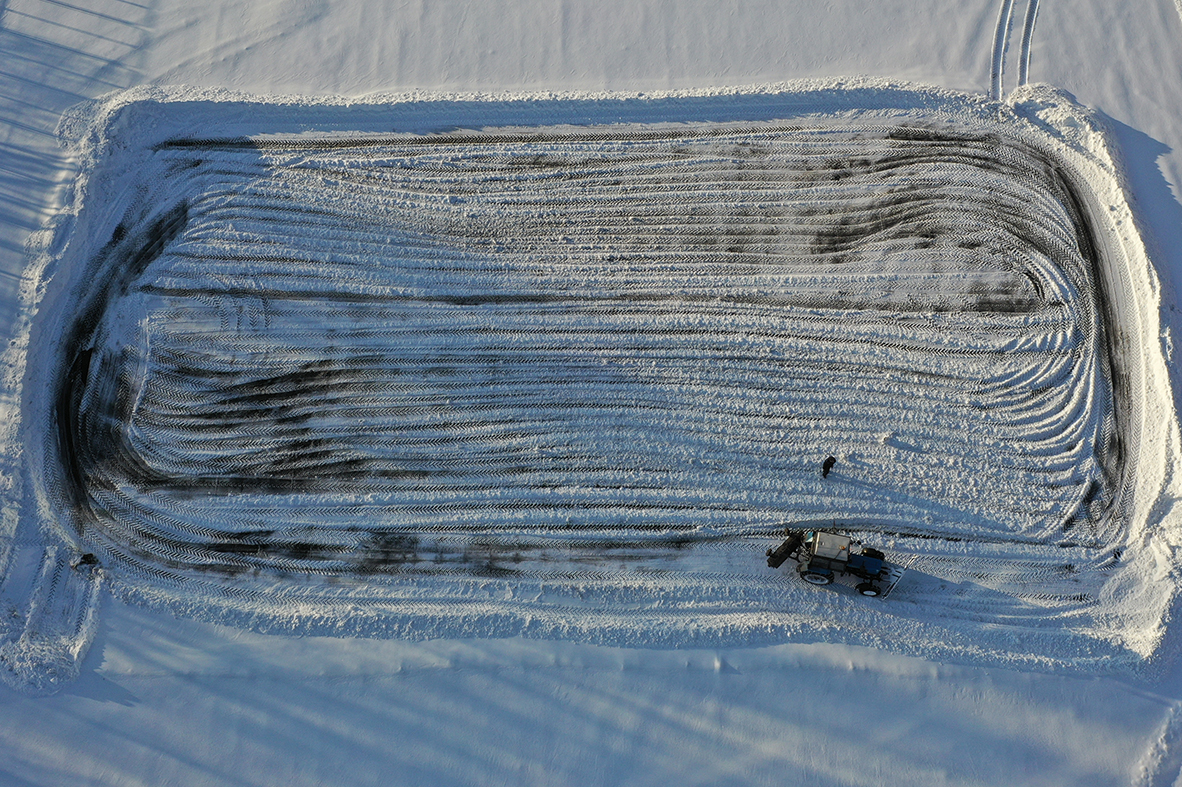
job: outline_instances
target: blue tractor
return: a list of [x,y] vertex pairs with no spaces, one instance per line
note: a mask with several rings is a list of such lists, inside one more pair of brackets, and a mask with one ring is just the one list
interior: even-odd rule
[[882,551],[869,547],[862,547],[859,554],[854,554],[851,549],[852,539],[848,536],[822,531],[810,531],[788,530],[786,539],[777,549],[767,549],[768,567],[779,568],[789,557],[797,562],[797,572],[803,580],[815,585],[829,585],[838,575],[851,575],[861,580],[856,586],[856,591],[865,596],[878,596],[882,594],[884,585],[892,576]]

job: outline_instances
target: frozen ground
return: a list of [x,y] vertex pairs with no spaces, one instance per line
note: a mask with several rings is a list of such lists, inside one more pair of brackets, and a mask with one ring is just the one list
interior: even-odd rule
[[[26,386],[21,421],[8,417],[9,534],[5,656],[21,687],[61,690],[37,701],[9,695],[4,737],[12,783],[162,783],[332,783],[346,767],[356,783],[780,783],[791,772],[818,783],[1173,784],[1179,759],[1170,621],[1174,427],[1144,236],[1172,307],[1177,206],[1169,115],[1177,106],[1178,12],[1166,2],[1130,8],[1039,6],[1036,36],[1020,33],[1032,9],[993,3],[751,8],[728,15],[709,4],[641,5],[611,19],[578,7],[222,5],[212,9],[8,2],[2,19],[7,65],[4,256],[14,291],[5,302],[20,337],[19,304],[41,304],[29,340],[9,346],[9,391]],[[776,495],[791,495],[796,522],[837,506],[914,568],[886,604],[796,585],[760,565],[778,525]],[[698,89],[699,96],[626,102],[442,100],[400,106],[403,126],[389,127],[390,100],[258,103],[227,93],[145,92],[135,110],[67,125],[86,179],[55,198],[72,177],[48,130],[76,99],[143,82],[334,95],[398,89]],[[1025,70],[1090,104],[1119,146],[1117,168],[1086,114],[1052,92],[1015,93],[1013,114],[979,100],[852,81],[787,113],[774,90],[700,91],[779,79],[868,73],[1005,96]],[[870,194],[907,194],[918,178],[941,196],[900,218]],[[35,263],[18,249],[58,200],[79,210],[42,237]],[[426,344],[453,366],[390,364],[387,352]],[[828,450],[839,450],[839,472],[822,485],[811,467]],[[1009,267],[982,265],[965,245],[1002,250]],[[875,351],[898,366],[878,382],[864,371]],[[586,182],[609,184],[617,202],[584,201]],[[378,526],[359,533],[344,513],[362,505]],[[873,721],[831,708],[860,702],[880,708]],[[720,251],[694,239],[721,226],[731,241]],[[786,222],[811,228],[807,237],[768,240]],[[293,362],[317,371],[316,384],[285,377]],[[1015,26],[1008,52],[996,43],[1008,12]],[[840,280],[814,258],[842,256]],[[86,550],[102,568],[69,567]],[[391,434],[419,433],[413,452]]]

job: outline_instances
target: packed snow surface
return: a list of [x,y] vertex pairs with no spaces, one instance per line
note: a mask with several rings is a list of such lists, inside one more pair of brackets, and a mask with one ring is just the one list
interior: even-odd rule
[[[1166,370],[1182,320],[1176,297],[1182,278],[1182,31],[1178,0],[1121,3],[989,0],[551,2],[248,0],[0,0],[0,326],[0,468],[0,674],[33,698],[2,691],[0,784],[55,785],[558,785],[689,784],[1174,786],[1182,764],[1182,683],[1179,678],[1178,578],[1176,416]],[[157,338],[162,295],[144,287],[194,236],[186,222],[123,293],[99,259],[119,224],[143,233],[179,205],[209,201],[204,188],[158,166],[169,140],[248,146],[275,182],[290,183],[291,137],[381,140],[409,147],[418,138],[646,132],[668,142],[674,133],[828,130],[839,135],[873,114],[879,143],[901,126],[988,137],[1051,162],[1054,175],[1019,174],[1033,196],[1058,179],[1080,200],[1077,210],[1054,188],[1029,219],[1057,201],[1082,219],[1094,246],[1048,255],[1052,272],[1076,252],[1090,270],[1062,275],[1078,291],[1028,306],[1029,315],[1064,310],[1061,325],[1098,325],[1098,336],[1071,339],[1095,366],[1072,360],[1071,385],[1094,386],[1076,469],[1100,484],[1071,528],[974,515],[996,503],[955,496],[966,515],[913,516],[953,489],[950,469],[920,486],[907,470],[943,445],[907,453],[876,423],[874,451],[821,441],[786,482],[803,488],[782,520],[767,521],[764,492],[733,505],[742,482],[656,451],[690,445],[642,416],[621,421],[624,436],[648,426],[640,446],[605,439],[607,457],[640,450],[681,471],[690,506],[642,520],[669,528],[608,531],[602,510],[556,509],[568,497],[507,484],[532,524],[482,516],[479,533],[414,525],[415,551],[391,535],[381,546],[362,529],[348,543],[320,509],[311,538],[261,536],[273,523],[232,522],[197,488],[174,523],[181,492],[137,483],[157,470],[162,426],[137,434],[100,375],[118,373],[117,386],[161,385],[162,368],[131,323],[152,314]],[[860,599],[849,587],[813,588],[765,566],[763,554],[825,494],[850,508],[857,490],[912,508],[906,519],[850,518],[856,535],[908,569],[886,600]],[[910,291],[934,318],[987,316],[968,301],[935,309],[970,287],[949,277],[919,293],[912,275],[847,311],[915,317],[902,296]],[[705,448],[750,444],[754,398],[678,391],[676,401],[730,406],[729,420],[697,431]],[[215,476],[195,428],[167,423],[192,441],[175,456],[173,481]],[[63,462],[56,443],[58,408],[73,421],[85,463]],[[290,339],[248,322],[277,308],[275,299],[250,307],[236,331],[291,348]],[[59,143],[53,128],[72,104],[136,85],[196,85],[212,90],[147,88],[66,114]],[[990,96],[981,99],[845,78],[862,73]],[[340,408],[289,410],[327,437]],[[758,462],[733,451],[756,486],[788,451]],[[627,380],[638,399],[657,390],[659,365]],[[111,523],[110,511],[147,500],[146,517]],[[344,484],[305,496],[327,504],[358,494]],[[442,275],[414,294],[421,307],[446,294]],[[999,489],[1003,459],[986,460],[980,483]],[[587,391],[540,383],[557,406]],[[380,95],[396,90],[489,91],[488,95]],[[1034,544],[1006,544],[1007,529],[1031,526]],[[296,503],[296,493],[275,485],[253,497]],[[617,396],[595,411],[644,416]],[[253,528],[252,541],[235,552],[214,546]],[[884,533],[911,520],[935,538]],[[86,400],[61,399],[72,370]],[[771,580],[766,604],[755,604],[752,582]],[[1013,270],[1031,267],[1029,247],[1018,243]],[[669,339],[648,335],[650,351],[670,356]],[[84,374],[79,349],[107,361]],[[385,506],[405,496],[406,485],[374,497]],[[470,180],[473,145],[460,146],[462,170]],[[823,485],[819,462],[832,453],[839,460]],[[352,254],[326,238],[313,253]],[[647,92],[520,95],[534,90]],[[521,453],[522,466],[542,473],[542,457]],[[129,342],[126,358],[112,358],[112,338]],[[470,333],[455,358],[474,363]],[[831,80],[821,85],[776,84],[795,77]],[[1055,500],[1040,486],[1029,512]],[[676,222],[703,222],[689,202]],[[210,460],[242,451],[225,440]],[[994,231],[1014,222],[985,212]],[[700,507],[727,494],[727,511]],[[1073,609],[1072,593],[1096,599]],[[872,460],[890,447],[899,461]],[[874,478],[858,462],[887,468]],[[172,390],[198,391],[193,377]]]
[[[96,588],[210,620],[282,631],[380,636],[521,635],[636,646],[834,640],[998,662],[1093,670],[1140,664],[1155,649],[1170,587],[1147,588],[1138,578],[1155,569],[1133,501],[1157,494],[1169,451],[1141,433],[1154,360],[1111,339],[1130,318],[1113,305],[1136,300],[1143,250],[1119,229],[1125,206],[1100,134],[1080,107],[1047,90],[1012,105],[933,89],[859,82],[713,95],[392,99],[352,104],[136,90],[75,110],[61,126],[84,165],[72,205],[43,241],[44,288],[30,290],[26,386],[52,394],[24,400],[21,436],[31,455],[21,527],[53,533],[42,558],[12,572],[6,593],[38,598],[39,616],[9,636],[10,678],[52,687],[94,635]],[[886,551],[895,570],[889,603],[807,586],[762,559],[785,528],[836,527]]]

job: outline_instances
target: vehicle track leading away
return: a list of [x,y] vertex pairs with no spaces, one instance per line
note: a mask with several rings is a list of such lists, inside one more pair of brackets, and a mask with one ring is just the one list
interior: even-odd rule
[[1028,85],[1031,57],[1031,49],[1034,29],[1037,18],[1039,0],[1027,0],[1027,6],[1024,20],[1021,44],[1019,65],[1018,86]]
[[[1013,24],[1013,12],[1014,0],[1002,0],[1001,4],[991,52],[990,79],[990,97],[996,100],[1001,100],[1004,94],[1004,80],[1005,60],[1008,52],[1010,35]],[[1033,34],[1037,17],[1039,0],[1027,0],[1019,51],[1018,74],[1016,86],[1021,87],[1028,84]]]

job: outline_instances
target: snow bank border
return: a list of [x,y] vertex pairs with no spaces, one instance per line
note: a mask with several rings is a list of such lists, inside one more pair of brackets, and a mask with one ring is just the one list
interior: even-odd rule
[[[925,645],[902,642],[869,629],[816,629],[794,614],[723,622],[715,632],[682,632],[686,644],[745,641],[835,640],[954,660],[1074,670],[1135,669],[1153,662],[1166,634],[1170,610],[1179,597],[1178,536],[1179,433],[1160,336],[1160,288],[1126,196],[1127,189],[1112,144],[1089,112],[1066,94],[1046,86],[1019,87],[1005,103],[951,91],[873,79],[840,79],[721,89],[633,93],[380,93],[359,99],[288,96],[259,97],[225,90],[144,86],[81,104],[63,115],[58,134],[81,170],[62,212],[31,239],[17,338],[0,355],[4,375],[0,398],[0,494],[6,500],[0,520],[0,599],[16,610],[24,604],[23,627],[0,631],[0,675],[12,686],[36,693],[51,691],[74,676],[93,636],[100,585],[107,584],[117,596],[194,616],[267,630],[334,630],[316,615],[296,626],[242,610],[217,612],[191,602],[182,587],[149,591],[78,563],[85,549],[71,529],[60,525],[44,483],[46,469],[26,438],[27,415],[40,410],[28,360],[31,336],[63,336],[51,316],[54,299],[84,286],[82,271],[57,270],[71,243],[87,235],[91,224],[118,221],[100,210],[105,203],[120,208],[122,200],[108,201],[94,175],[132,140],[138,148],[177,137],[206,137],[200,104],[219,104],[218,137],[346,133],[360,130],[417,133],[470,126],[473,116],[487,121],[486,127],[527,127],[545,124],[548,106],[569,124],[581,106],[593,111],[594,123],[640,123],[669,128],[687,122],[771,120],[808,114],[898,116],[937,122],[1004,122],[1008,132],[1059,161],[1085,201],[1102,262],[1099,277],[1107,307],[1114,378],[1127,434],[1137,437],[1125,465],[1127,498],[1119,505],[1129,533],[1120,571],[1103,587],[1102,607],[1112,612],[1098,619],[1096,657],[1064,660],[1053,656],[1001,654],[930,625]],[[595,634],[528,618],[503,628],[509,621],[449,622],[447,614],[432,614],[428,635],[570,637],[612,642],[610,628]],[[410,625],[368,628],[369,636],[424,636]],[[45,582],[60,597],[55,617],[44,612]],[[39,570],[19,570],[21,549],[27,556],[40,552]],[[191,103],[190,112],[154,113],[154,106]],[[1128,664],[1106,664],[1114,652],[1129,654]],[[61,572],[65,554],[72,569]],[[58,353],[42,346],[36,353]]]
[[1126,498],[1119,503],[1129,534],[1122,560],[1130,566],[1107,583],[1103,600],[1125,610],[1127,618],[1100,620],[1105,636],[1122,640],[1149,663],[1157,661],[1180,589],[1179,561],[1176,555],[1182,522],[1174,505],[1181,492],[1178,470],[1182,451],[1163,339],[1161,287],[1128,197],[1131,192],[1114,142],[1091,112],[1077,103],[1072,96],[1045,84],[1017,88],[1006,100],[1011,110],[1045,136],[1043,146],[1068,166],[1064,169],[1085,204],[1098,247],[1097,283],[1103,295],[1117,416],[1126,420],[1121,429],[1132,440],[1124,466]]

